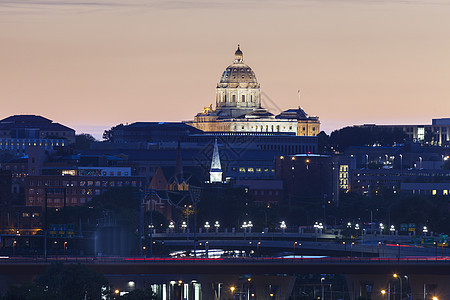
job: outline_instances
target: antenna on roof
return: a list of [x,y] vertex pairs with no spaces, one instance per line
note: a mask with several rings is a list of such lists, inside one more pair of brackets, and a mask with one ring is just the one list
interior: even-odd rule
[[301,106],[300,103],[301,105],[300,91],[299,89],[298,92],[298,96],[299,104],[299,108]]

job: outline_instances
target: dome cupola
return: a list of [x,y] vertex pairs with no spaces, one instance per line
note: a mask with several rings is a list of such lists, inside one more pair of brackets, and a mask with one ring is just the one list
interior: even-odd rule
[[235,53],[235,58],[234,63],[242,63],[243,61],[243,54],[241,50],[240,51],[240,46],[238,43],[238,48]]
[[260,90],[260,86],[253,71],[243,60],[243,54],[239,45],[235,53],[235,58],[232,64],[228,66],[222,74],[220,81],[217,85],[216,92],[216,111],[230,117],[242,116],[246,114],[251,113],[253,109],[260,108],[261,104]]

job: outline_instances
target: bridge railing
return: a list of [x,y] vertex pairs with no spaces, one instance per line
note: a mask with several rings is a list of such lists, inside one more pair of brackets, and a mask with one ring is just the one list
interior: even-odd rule
[[250,264],[254,263],[263,264],[290,264],[294,263],[299,265],[304,264],[377,264],[389,263],[387,264],[399,263],[403,264],[408,263],[440,263],[438,264],[447,263],[450,265],[450,256],[436,257],[405,257],[397,258],[393,257],[387,258],[340,257],[309,258],[307,257],[295,256],[297,257],[230,257],[218,258],[196,257],[181,258],[159,257],[149,258],[145,257],[56,257],[0,257],[0,264],[23,263],[52,263],[56,262],[67,263],[97,264],[108,263],[172,263],[189,264],[193,263],[224,264],[239,264],[246,263]]

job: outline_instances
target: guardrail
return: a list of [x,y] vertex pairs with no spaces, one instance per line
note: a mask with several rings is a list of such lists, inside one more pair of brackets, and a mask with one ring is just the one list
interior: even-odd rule
[[38,257],[33,258],[25,257],[0,257],[0,265],[7,264],[36,263],[36,264],[61,262],[62,263],[102,264],[121,263],[146,263],[150,264],[155,263],[179,264],[188,263],[211,264],[280,264],[290,264],[294,263],[299,265],[304,264],[397,264],[413,264],[424,263],[428,264],[443,263],[450,265],[450,256],[440,257],[415,257],[393,258],[385,258],[335,257],[313,258],[307,257],[298,256],[294,257],[228,257],[216,258],[196,257],[179,258],[157,257],[150,258],[144,257],[104,257],[100,258],[88,257],[46,257],[48,258]]

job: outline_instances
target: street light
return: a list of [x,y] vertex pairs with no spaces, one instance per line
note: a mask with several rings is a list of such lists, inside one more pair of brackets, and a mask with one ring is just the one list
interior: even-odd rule
[[253,226],[252,221],[249,221],[247,226],[249,229],[249,231],[251,234],[251,230]]
[[391,234],[394,234],[395,232],[395,227],[396,226],[392,225],[391,224],[390,229]]
[[281,228],[283,233],[285,233],[286,227],[287,227],[285,221],[282,221],[280,227]]
[[236,288],[233,286],[232,287],[231,285],[230,290],[233,295]]
[[215,221],[215,224],[214,225],[216,233],[217,233],[220,227],[219,221]]
[[316,232],[319,231],[321,232],[324,227],[322,223],[320,222],[314,222],[316,223],[312,226],[314,227]]
[[173,231],[173,230],[175,227],[175,225],[173,221],[170,221],[169,225],[168,226],[169,230],[172,231]]
[[382,233],[385,228],[384,224],[382,223],[380,223],[379,226],[380,230],[380,234],[382,234]]
[[393,276],[394,278],[398,278],[400,283],[400,299],[404,298],[402,296],[402,281],[401,276],[397,275],[399,274],[394,273]]
[[322,296],[321,300],[324,300],[324,287],[323,282],[325,279],[323,276],[321,279],[321,286],[322,292]]
[[351,245],[351,253],[350,258],[352,258],[352,251],[353,245],[356,243],[352,242]]
[[186,231],[187,225],[186,221],[183,221],[181,225],[181,227],[183,231],[184,234]]
[[422,232],[423,230],[423,234],[425,237],[428,232],[428,230],[427,226],[424,226]]
[[206,221],[204,225],[204,227],[207,233],[209,232],[210,225],[208,221]]
[[64,244],[64,256],[66,255],[66,251],[67,243],[69,242],[65,241]]

